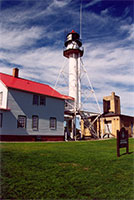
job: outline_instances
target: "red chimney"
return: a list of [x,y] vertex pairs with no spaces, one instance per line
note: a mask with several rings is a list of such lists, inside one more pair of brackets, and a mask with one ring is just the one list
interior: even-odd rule
[[13,68],[13,77],[14,77],[18,78],[19,73],[19,69],[17,68]]

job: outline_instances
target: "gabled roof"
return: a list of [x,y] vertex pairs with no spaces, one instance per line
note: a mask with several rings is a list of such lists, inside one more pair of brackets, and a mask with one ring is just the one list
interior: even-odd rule
[[20,78],[18,77],[16,77],[2,73],[0,73],[0,80],[3,82],[6,87],[18,90],[34,93],[43,95],[50,96],[55,98],[66,99],[75,100],[71,97],[67,96],[61,94],[52,88],[48,85],[44,84],[29,80]]

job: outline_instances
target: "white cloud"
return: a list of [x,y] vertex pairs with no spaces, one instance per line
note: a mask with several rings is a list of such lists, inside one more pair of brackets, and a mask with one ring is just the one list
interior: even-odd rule
[[[54,86],[56,79],[58,75],[59,71],[62,66],[64,61],[64,57],[62,55],[62,50],[55,50],[55,48],[48,48],[44,47],[42,48],[35,49],[33,50],[29,50],[25,52],[19,52],[13,53],[11,52],[7,54],[7,52],[1,54],[1,59],[3,59],[10,63],[10,67],[12,67],[12,69],[15,65],[19,65],[23,67],[20,71],[20,75],[25,78],[36,79],[41,81],[42,82],[47,82],[51,84],[51,86]],[[3,68],[0,70],[4,72]]]
[[101,13],[102,16],[107,16],[105,15],[109,14],[109,11],[107,7],[106,9],[102,10]]
[[[127,47],[123,47],[117,46],[117,44],[113,42],[111,45],[106,43],[99,45],[98,43],[97,47],[95,47],[90,44],[86,44],[86,50],[85,54],[84,61],[86,68],[94,87],[98,89],[95,90],[99,91],[97,94],[98,99],[102,102],[102,97],[105,96],[109,95],[112,91],[115,91],[117,95],[121,96],[122,113],[124,113],[132,115],[134,114],[127,109],[127,107],[133,107],[134,105],[133,101],[134,99],[134,91],[130,91],[132,90],[132,85],[134,85],[134,72],[133,68],[134,64],[133,59],[133,49]],[[126,109],[129,112],[127,113],[126,113]]]
[[[44,19],[42,20],[47,23],[46,26],[48,25],[50,21],[48,23],[48,17],[52,16],[50,15],[56,16],[57,12],[68,5],[70,1],[71,0],[66,0],[62,1],[58,0],[45,0],[44,2],[41,0],[38,1],[33,1],[33,5],[30,6],[32,7],[27,7],[27,2],[23,1],[19,4],[15,6],[7,8],[3,10],[1,9],[0,15],[1,21],[2,24],[7,25],[10,27],[18,26],[17,27],[17,28],[23,25],[24,26],[31,23],[31,21],[39,20],[42,18]],[[56,17],[55,18],[56,20]]]
[[132,41],[134,40],[134,24],[130,24],[132,25],[123,25],[120,27],[121,31],[127,31],[129,35],[130,36],[126,39]]
[[87,3],[85,7],[89,7],[94,5],[103,0],[94,0],[90,1],[89,3]]
[[62,8],[63,7],[67,5],[70,1],[66,1],[58,0],[53,0],[53,4],[52,2],[51,6],[58,7]]
[[37,27],[28,28],[20,29],[12,29],[8,28],[10,29],[3,27],[1,27],[0,32],[0,48],[8,49],[12,49],[12,51],[15,47],[15,49],[19,47],[21,47],[25,45],[28,46],[32,45],[35,41],[36,39],[40,38],[40,37],[42,33],[43,32],[41,28]]

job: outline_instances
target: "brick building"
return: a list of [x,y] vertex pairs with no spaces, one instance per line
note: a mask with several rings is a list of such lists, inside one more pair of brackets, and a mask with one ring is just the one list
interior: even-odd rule
[[[110,96],[107,96],[103,97],[103,114],[99,117],[98,118],[93,125],[94,127],[94,129],[97,133],[98,138],[113,137],[117,137],[117,130],[119,130],[123,127],[127,130],[128,130],[129,137],[134,137],[134,117],[126,115],[121,114],[120,97],[114,94],[116,93],[112,92]],[[91,134],[89,129],[84,127],[84,124],[82,120],[82,126],[81,128],[83,137],[91,137]],[[96,116],[90,116],[88,120],[89,120],[91,124],[94,120],[95,120]]]
[[120,97],[114,94],[116,93],[112,92],[112,94],[103,98],[103,114],[98,120],[98,124],[100,124],[97,131],[101,136],[102,137],[108,136],[111,137],[111,136],[116,137],[117,135],[117,130],[119,130],[123,127],[127,130],[128,130],[129,135],[131,138],[134,134],[134,129],[133,131],[134,123],[134,117],[121,114],[120,101]]

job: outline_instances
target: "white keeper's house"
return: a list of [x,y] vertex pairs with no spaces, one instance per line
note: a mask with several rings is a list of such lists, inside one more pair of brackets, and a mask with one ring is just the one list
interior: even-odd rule
[[64,110],[65,100],[73,99],[72,98],[61,94],[52,88],[50,86],[29,80],[23,79],[18,76],[19,72],[18,68],[13,68],[13,75],[8,75],[0,72],[0,135],[1,141],[64,141]]

